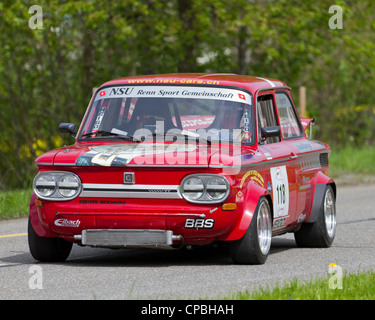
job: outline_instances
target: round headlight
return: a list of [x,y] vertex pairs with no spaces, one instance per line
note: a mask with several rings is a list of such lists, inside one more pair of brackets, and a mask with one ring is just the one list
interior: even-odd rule
[[71,172],[61,171],[48,171],[44,172],[38,173],[33,182],[33,188],[36,195],[40,198],[45,200],[58,201],[64,201],[71,200],[78,196],[82,188],[81,180],[77,175]]
[[208,196],[213,200],[220,200],[226,196],[228,188],[223,178],[219,177],[210,178],[207,182],[206,188]]
[[37,194],[42,197],[48,197],[52,195],[55,192],[56,188],[56,183],[55,179],[52,175],[48,174],[41,174],[35,179],[34,184],[34,188]]
[[73,197],[79,190],[80,186],[80,183],[77,177],[73,175],[69,174],[70,175],[64,175],[58,180],[57,185],[59,191],[61,195],[67,198]]
[[181,193],[185,200],[195,203],[204,203],[208,204],[217,203],[224,201],[228,196],[230,192],[230,185],[227,179],[219,175],[211,174],[194,174],[189,176],[188,176],[182,181],[181,186]]
[[200,178],[194,177],[190,178],[188,178],[184,183],[182,187],[182,190],[184,195],[187,200],[196,200],[200,198],[203,194],[204,190],[204,184],[203,182]]

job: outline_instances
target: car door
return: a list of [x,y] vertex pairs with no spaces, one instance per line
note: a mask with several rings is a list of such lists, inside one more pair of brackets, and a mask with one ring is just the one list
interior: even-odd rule
[[306,206],[308,202],[309,193],[311,186],[310,181],[313,175],[305,171],[305,169],[310,168],[311,159],[305,152],[309,147],[309,142],[304,136],[301,124],[296,112],[291,95],[287,90],[280,90],[275,92],[276,105],[281,129],[281,134],[282,138],[292,152],[291,156],[290,165],[294,167],[296,178],[296,213],[295,217],[296,221],[301,222],[306,216]]
[[263,153],[267,160],[267,166],[269,169],[269,178],[267,187],[271,195],[273,206],[273,216],[274,214],[273,230],[275,231],[286,227],[295,220],[295,213],[297,193],[296,192],[296,178],[294,153],[288,142],[283,139],[282,135],[270,137],[265,137],[262,133],[262,128],[267,128],[280,127],[277,111],[275,107],[275,96],[273,91],[266,91],[259,94],[257,101],[257,111],[258,141],[259,151]]

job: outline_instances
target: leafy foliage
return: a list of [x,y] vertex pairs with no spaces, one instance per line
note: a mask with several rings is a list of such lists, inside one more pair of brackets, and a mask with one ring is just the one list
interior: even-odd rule
[[[39,0],[37,4],[43,9],[43,29],[30,29],[28,23],[33,14],[28,11],[35,2],[28,0],[3,0],[0,4],[0,134],[0,188],[28,187],[35,172],[34,159],[42,152],[73,141],[69,138],[60,138],[57,129],[60,122],[80,122],[94,88],[110,79],[137,74],[153,74],[173,72],[230,72],[255,75],[281,79],[294,89],[295,100],[298,106],[298,87],[304,85],[307,89],[307,104],[309,115],[317,117],[319,126],[318,137],[334,145],[345,145],[349,142],[364,145],[374,144],[375,117],[374,113],[375,97],[372,86],[375,81],[375,21],[374,0],[356,1],[336,1],[343,9],[343,29],[329,29],[328,22],[332,15],[327,11],[332,4],[332,0],[280,1],[246,0],[229,1],[219,0],[130,0],[122,1],[76,0]],[[358,107],[367,106],[365,111],[358,112]]]

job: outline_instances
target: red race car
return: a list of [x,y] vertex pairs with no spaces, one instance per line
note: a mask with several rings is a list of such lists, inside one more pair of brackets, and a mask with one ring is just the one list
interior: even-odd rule
[[330,148],[324,143],[307,138],[305,131],[311,119],[299,119],[288,86],[279,80],[228,74],[169,74],[161,75],[129,77],[104,83],[93,96],[80,127],[71,123],[60,123],[60,132],[76,134],[76,143],[46,153],[35,160],[39,171],[33,182],[28,233],[30,252],[38,261],[63,261],[69,256],[73,243],[85,246],[113,248],[140,247],[178,247],[218,243],[227,244],[234,263],[253,264],[264,263],[269,255],[272,236],[293,232],[298,246],[317,247],[329,247],[334,240],[336,227],[336,212],[335,208],[336,184],[328,175]]

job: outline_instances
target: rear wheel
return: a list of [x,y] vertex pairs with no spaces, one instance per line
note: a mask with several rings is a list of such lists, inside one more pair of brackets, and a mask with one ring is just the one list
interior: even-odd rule
[[333,190],[331,186],[327,185],[325,190],[324,195],[319,214],[317,221],[313,223],[304,223],[299,230],[294,234],[297,245],[301,247],[329,247],[333,242],[335,236],[336,228],[336,213],[335,198]]
[[271,245],[272,231],[272,218],[269,204],[266,198],[261,198],[259,201],[250,225],[243,238],[232,243],[230,250],[231,257],[234,262],[240,264],[264,264],[268,256]]
[[49,237],[39,237],[33,228],[29,217],[28,228],[28,236],[29,248],[32,255],[36,260],[43,262],[60,262],[65,261],[68,257],[71,251],[73,243],[65,241],[64,239]]

